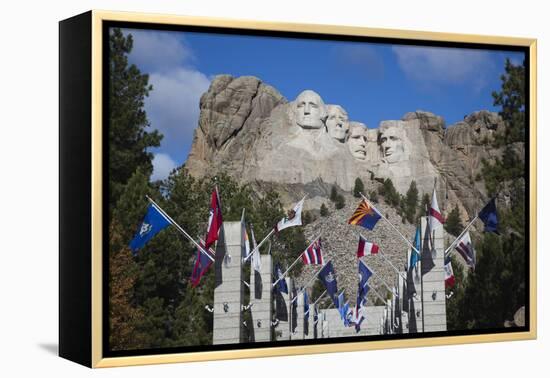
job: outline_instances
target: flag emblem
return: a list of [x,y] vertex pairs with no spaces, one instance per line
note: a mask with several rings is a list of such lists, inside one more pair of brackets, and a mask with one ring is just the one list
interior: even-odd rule
[[142,237],[146,234],[150,232],[152,229],[152,225],[148,223],[144,222],[143,223],[140,230],[140,236]]
[[171,224],[167,217],[155,205],[151,204],[147,207],[147,212],[138,228],[134,237],[129,244],[133,254],[135,255],[137,250],[141,248],[159,232]]
[[359,225],[368,229],[372,231],[376,224],[381,217],[380,213],[374,207],[370,205],[367,201],[363,200],[355,211],[350,219],[349,218],[348,224]]

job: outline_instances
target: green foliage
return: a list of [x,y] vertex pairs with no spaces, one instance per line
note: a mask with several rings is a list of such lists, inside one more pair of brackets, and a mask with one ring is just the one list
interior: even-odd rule
[[323,203],[320,208],[320,215],[323,217],[325,217],[329,215],[329,213],[328,209],[324,203]]
[[463,231],[464,227],[461,221],[458,206],[457,204],[449,214],[444,224],[444,228],[447,232],[456,237]]
[[503,155],[502,159],[496,159],[494,163],[492,164],[482,159],[482,174],[485,181],[485,185],[489,195],[492,196],[499,192],[503,187],[506,182],[524,177],[525,169],[524,158],[516,153],[511,146],[507,146]]
[[368,195],[369,200],[373,202],[374,203],[378,203],[378,194],[375,190],[371,190]]
[[365,190],[363,181],[359,178],[356,178],[353,191],[353,195],[357,198],[361,198],[361,193],[365,192],[363,191]]
[[384,197],[385,201],[393,207],[398,208],[400,204],[401,199],[399,194],[396,190],[391,179],[386,178],[383,183],[378,189],[378,194]]
[[413,180],[410,185],[403,202],[404,204],[403,209],[403,213],[406,219],[409,223],[415,223],[416,219],[417,208],[418,202],[418,197],[419,193],[415,181]]
[[120,29],[114,27],[109,37],[109,145],[109,199],[111,206],[115,205],[126,183],[138,168],[142,169],[148,177],[152,172],[152,154],[147,149],[151,147],[158,147],[162,138],[161,134],[156,130],[149,132],[145,129],[150,125],[144,108],[144,100],[152,89],[147,74],[142,74],[136,66],[128,64],[128,55],[131,51],[133,46],[132,35],[124,36]]
[[501,108],[499,115],[503,118],[507,125],[504,137],[496,141],[500,145],[509,144],[515,142],[525,142],[525,108],[526,86],[525,61],[520,65],[513,65],[510,60],[506,58],[505,67],[505,72],[501,77],[502,84],[499,92],[492,92],[494,106],[500,106]]
[[450,329],[469,329],[502,328],[505,320],[513,319],[514,313],[525,304],[525,249],[524,238],[514,233],[500,236],[490,233],[485,233],[477,246],[477,262],[475,272],[470,272],[464,286],[464,291],[448,301],[449,315],[448,321]]
[[422,197],[418,210],[418,215],[419,217],[428,215],[427,214],[427,211],[431,205],[431,199],[429,194],[428,193],[424,193],[424,195]]
[[341,209],[345,207],[345,199],[343,195],[339,194],[338,194],[336,198],[335,204],[335,208],[337,209]]
[[330,195],[330,199],[332,202],[336,202],[338,194],[338,192],[336,186],[333,185],[331,189]]

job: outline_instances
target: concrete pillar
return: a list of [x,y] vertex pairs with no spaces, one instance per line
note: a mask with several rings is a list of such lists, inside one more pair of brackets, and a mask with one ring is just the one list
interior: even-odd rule
[[446,301],[444,279],[444,249],[443,228],[440,227],[432,231],[430,236],[427,224],[427,217],[421,218],[422,246],[422,296],[423,328],[424,332],[447,331],[446,320]]
[[261,255],[261,272],[259,275],[251,266],[250,281],[250,296],[252,323],[253,330],[251,342],[260,342],[271,341],[271,331],[272,309],[273,300],[272,295],[272,255]]
[[[317,298],[311,298],[311,296],[308,292],[309,304],[309,313],[304,315],[308,320],[306,325],[305,318],[304,319],[304,338],[307,339],[313,339],[314,337],[314,314],[315,310],[313,305],[313,301]],[[305,327],[307,324],[308,326],[308,331],[306,336]]]
[[215,263],[216,286],[214,294],[213,344],[233,344],[241,342],[241,329],[243,320],[241,307],[243,295],[242,272],[242,251],[243,247],[242,242],[242,226],[240,222],[224,222],[220,237],[217,244]]
[[[291,325],[290,340],[304,340],[304,300],[303,293],[297,287],[296,292],[297,294],[295,302],[296,306],[296,312],[292,311],[293,306],[292,302],[290,307],[291,309],[291,322],[290,327]],[[296,327],[293,333],[292,331],[292,325],[294,322],[293,316],[296,316]]]

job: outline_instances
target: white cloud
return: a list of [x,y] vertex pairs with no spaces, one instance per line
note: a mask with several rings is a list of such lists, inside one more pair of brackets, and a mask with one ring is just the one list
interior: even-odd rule
[[153,173],[151,177],[151,181],[161,180],[167,178],[171,171],[177,167],[177,165],[175,161],[171,159],[170,155],[163,153],[158,153],[154,155],[153,162]]
[[173,156],[181,156],[183,152],[188,150],[191,146],[194,128],[198,127],[200,96],[208,89],[210,82],[206,75],[196,70],[185,68],[178,68],[167,72],[150,74],[150,79],[153,89],[144,104],[152,127],[159,130],[164,136],[161,143],[163,150]]
[[134,43],[133,48],[130,54],[130,61],[138,66],[144,72],[153,72],[166,71],[182,65],[191,63],[195,61],[195,56],[191,48],[187,44],[183,36],[179,32],[143,30],[124,29],[124,34],[132,34]]
[[488,53],[481,50],[435,47],[395,46],[391,48],[397,56],[399,65],[408,78],[427,85],[469,84],[476,90],[482,89],[486,84],[485,74],[494,67],[494,63]]

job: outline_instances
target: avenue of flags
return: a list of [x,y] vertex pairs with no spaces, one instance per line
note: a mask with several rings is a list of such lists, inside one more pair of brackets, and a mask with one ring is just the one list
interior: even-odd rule
[[[359,238],[356,253],[358,265],[358,285],[355,306],[351,307],[344,295],[344,291],[338,292],[336,273],[332,261],[325,259],[321,235],[317,236],[284,271],[278,261],[274,267],[272,288],[276,296],[276,316],[280,321],[289,317],[283,300],[282,294],[290,295],[292,299],[290,310],[292,318],[291,328],[295,330],[297,298],[303,294],[305,314],[304,323],[312,305],[316,315],[318,314],[317,301],[327,294],[338,311],[345,327],[354,326],[358,333],[365,318],[364,308],[367,302],[367,295],[370,289],[383,301],[387,302],[367,281],[377,274],[362,260],[366,256],[379,256],[384,259],[401,275],[398,269],[384,257],[379,245],[358,234]],[[147,196],[149,203],[145,215],[129,245],[134,256],[155,236],[169,226],[173,226],[189,240],[196,247],[196,255],[189,283],[196,288],[215,260],[216,247],[223,225],[222,204],[217,186],[211,192],[208,222],[204,239],[195,240],[156,203]],[[485,232],[498,233],[498,218],[495,198],[492,198],[470,222],[445,251],[444,261],[445,287],[449,288],[454,286],[455,280],[449,253],[455,248],[470,269],[475,269],[476,253],[468,230],[477,218],[483,222]],[[361,193],[362,199],[347,223],[360,226],[371,231],[375,228],[379,220],[383,219],[406,243],[409,247],[405,266],[407,271],[415,270],[418,276],[418,267],[421,260],[421,229],[417,227],[413,242],[408,239]],[[258,244],[256,241],[253,227],[250,223],[250,239],[243,212],[241,221],[242,227],[243,263],[251,258],[251,269],[260,275],[262,266],[260,248],[272,235],[290,227],[302,226],[301,219],[305,196],[284,216]],[[289,294],[286,277],[294,265],[301,261],[305,265],[313,267],[316,271],[312,279],[302,288],[293,287]],[[430,207],[427,210],[427,230],[429,235],[445,223],[439,207],[434,186]],[[311,303],[306,287],[318,278],[326,290],[315,302]],[[397,291],[378,276],[378,280],[388,289],[392,296],[388,303],[396,300]]]

